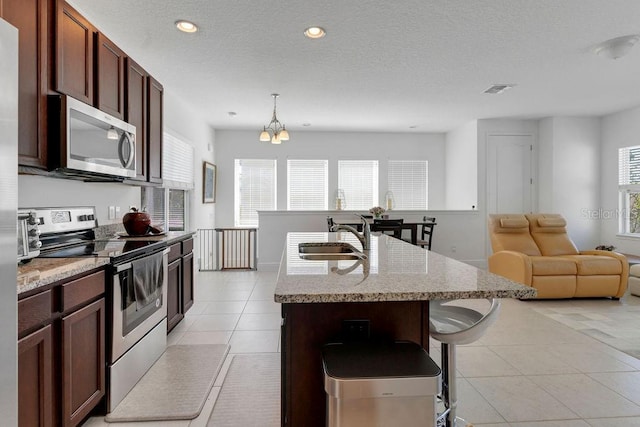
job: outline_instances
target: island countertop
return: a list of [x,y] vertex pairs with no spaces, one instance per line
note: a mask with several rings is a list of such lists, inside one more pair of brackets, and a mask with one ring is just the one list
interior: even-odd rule
[[274,298],[277,303],[328,303],[351,302],[418,301],[440,299],[519,298],[534,298],[537,290],[497,275],[386,235],[371,235],[371,249],[365,252],[369,257],[365,260],[348,260],[334,261],[301,259],[298,252],[298,244],[305,242],[330,242],[345,241],[360,249],[361,245],[353,235],[347,232],[330,233],[312,232],[296,232],[287,234],[286,244],[281,261]]

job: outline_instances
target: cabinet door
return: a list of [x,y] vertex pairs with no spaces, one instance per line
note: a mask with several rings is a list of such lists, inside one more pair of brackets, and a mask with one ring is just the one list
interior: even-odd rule
[[62,397],[63,413],[62,422],[63,426],[76,426],[99,402],[105,393],[105,300],[103,298],[62,318]]
[[178,259],[168,264],[168,279],[167,302],[167,331],[169,331],[179,323],[182,319],[184,317],[181,311],[180,290],[182,274],[182,259]]
[[148,82],[148,156],[149,161],[148,170],[148,181],[154,183],[162,183],[162,150],[163,128],[163,86],[149,75]]
[[193,296],[193,274],[194,262],[193,251],[182,258],[183,262],[182,283],[182,314],[186,313],[191,307],[194,301]]
[[52,338],[52,326],[48,325],[19,340],[18,345],[18,413],[20,426],[51,426],[53,418],[52,407],[53,401]]
[[125,53],[121,50],[103,34],[98,32],[96,39],[96,52],[97,56],[96,67],[97,76],[96,83],[96,107],[103,111],[120,119],[124,119],[124,69]]
[[0,0],[0,16],[19,30],[19,113],[18,152],[20,165],[42,168],[46,168],[47,164],[46,124],[47,106],[46,96],[48,83],[47,62],[47,0]]
[[126,57],[125,79],[126,83],[125,98],[125,120],[130,124],[136,127],[136,180],[147,181],[147,134],[146,130],[147,124],[146,112],[147,102],[147,88],[146,81],[147,75],[146,71],[130,58]]
[[93,63],[93,47],[94,27],[72,7],[63,0],[56,0],[56,36],[55,41],[56,79],[55,89],[59,92],[64,93],[93,106],[93,88],[94,84]]

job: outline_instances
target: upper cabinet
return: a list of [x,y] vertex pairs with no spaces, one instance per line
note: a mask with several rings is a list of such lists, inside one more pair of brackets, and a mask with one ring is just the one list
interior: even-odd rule
[[59,143],[52,137],[49,141],[47,121],[58,119],[47,114],[47,94],[63,93],[136,126],[136,164],[137,176],[133,181],[155,184],[162,184],[163,86],[127,55],[114,43],[64,0],[0,0],[0,16],[19,29],[19,165],[48,169],[48,151],[59,151],[60,147],[51,146],[49,150],[47,145]]
[[154,183],[162,183],[162,153],[163,131],[163,86],[157,81],[153,77],[149,76],[148,81],[148,148],[149,152],[148,156],[149,160],[148,166],[149,174],[148,181]]
[[95,106],[105,112],[122,120],[124,119],[124,79],[125,53],[121,50],[103,34],[98,32],[96,38],[96,93]]
[[47,70],[48,60],[47,50],[48,30],[48,13],[46,0],[0,0],[0,16],[19,30],[19,145],[18,149],[19,161],[21,165],[45,169],[47,165],[47,131],[46,127],[48,74]]
[[57,0],[56,4],[55,59],[55,90],[73,97],[88,104],[93,105],[94,97],[94,39],[95,28],[81,15],[72,7],[63,0]]

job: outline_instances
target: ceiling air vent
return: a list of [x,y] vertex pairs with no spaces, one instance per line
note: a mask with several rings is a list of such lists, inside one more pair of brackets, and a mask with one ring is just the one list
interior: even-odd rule
[[514,84],[494,84],[483,92],[483,93],[490,94],[500,94],[514,87],[516,85]]

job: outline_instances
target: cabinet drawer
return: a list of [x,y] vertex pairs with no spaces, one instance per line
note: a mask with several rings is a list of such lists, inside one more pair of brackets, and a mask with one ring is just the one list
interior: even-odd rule
[[170,263],[175,260],[181,257],[181,243],[175,243],[169,247],[170,253],[169,251],[168,258],[168,262]]
[[74,307],[90,301],[95,298],[105,293],[105,271],[101,271],[64,284],[61,291],[62,297],[62,312],[66,312]]
[[52,291],[48,290],[38,294],[22,299],[18,303],[18,335],[21,336],[23,332],[24,332],[35,327],[45,325],[50,321],[52,314]]
[[185,255],[191,253],[193,250],[193,238],[189,238],[191,239],[184,240],[182,243],[182,254]]

